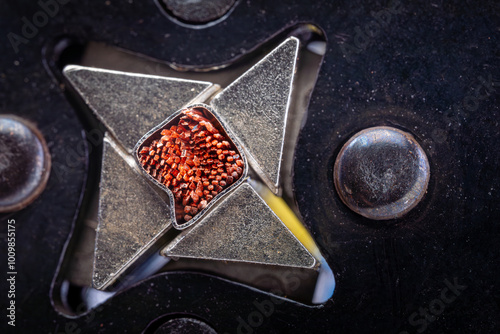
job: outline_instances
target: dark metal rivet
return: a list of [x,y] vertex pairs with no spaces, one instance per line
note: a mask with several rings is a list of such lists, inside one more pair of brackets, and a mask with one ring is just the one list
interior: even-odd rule
[[343,146],[337,157],[334,168],[334,180],[336,189],[342,201],[353,211],[368,218],[376,220],[384,220],[398,218],[404,215],[416,206],[425,194],[429,182],[430,172],[428,160],[425,153],[413,136],[396,128],[386,127],[372,127],[357,133]]
[[177,19],[181,23],[192,25],[202,25],[214,22],[223,17],[228,13],[235,4],[236,0],[223,0],[201,1],[170,0],[169,0],[161,0],[160,4],[163,5],[165,10],[172,18]]
[[205,323],[199,320],[191,318],[175,318],[168,321],[159,327],[153,334],[165,334],[169,333],[186,334],[216,334],[216,331],[211,327]]
[[18,117],[10,115],[0,115],[0,212],[11,212],[20,210],[33,202],[42,192],[46,186],[50,171],[51,161],[49,152],[45,141],[40,132],[31,124]]

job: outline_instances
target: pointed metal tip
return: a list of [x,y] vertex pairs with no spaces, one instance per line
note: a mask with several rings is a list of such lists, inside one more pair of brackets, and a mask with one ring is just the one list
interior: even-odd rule
[[295,37],[289,37],[251,68],[227,87],[213,99],[212,104],[217,112],[243,145],[247,153],[250,164],[274,193],[279,193],[281,162],[283,155],[283,151],[288,112],[290,105],[300,41]]
[[213,84],[209,82],[188,80],[132,73],[73,65],[67,65],[62,72],[90,108],[118,142],[130,153],[138,140],[149,130],[187,103],[206,96],[213,93]]
[[78,65],[66,65],[63,70],[63,73],[66,74],[71,72],[78,71],[83,69],[87,69],[89,68]]
[[171,257],[205,259],[253,263],[304,268],[315,268],[318,264],[317,260],[283,223],[246,181],[228,195],[218,206],[213,209],[191,229],[187,230],[180,235],[162,251],[163,255]]

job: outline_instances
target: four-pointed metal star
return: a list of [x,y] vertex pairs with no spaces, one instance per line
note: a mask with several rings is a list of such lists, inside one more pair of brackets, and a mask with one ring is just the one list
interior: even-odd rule
[[[249,175],[259,177],[271,191],[278,194],[280,184],[280,173],[287,118],[297,61],[299,42],[296,38],[290,37],[240,77],[223,90],[211,83],[74,66],[64,68],[64,75],[109,131],[105,136],[100,187],[98,226],[94,262],[93,285],[99,289],[107,289],[129,268],[160,245],[162,255],[173,258],[190,258],[255,263],[316,270],[320,268],[319,254],[312,254],[284,224],[262,198]],[[173,196],[170,190],[155,184],[141,173],[141,168],[133,157],[137,148],[146,138],[144,134],[156,131],[178,115],[182,108],[198,103],[209,103],[208,107],[232,136],[247,158],[249,166],[239,181],[215,199],[187,225],[176,225]],[[176,228],[182,231],[171,240],[164,237]]]

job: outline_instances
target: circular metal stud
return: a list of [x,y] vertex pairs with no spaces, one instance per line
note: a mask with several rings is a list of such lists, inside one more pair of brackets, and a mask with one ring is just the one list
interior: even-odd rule
[[44,139],[39,131],[31,124],[18,117],[10,115],[0,115],[0,212],[11,212],[20,210],[33,202],[43,191],[47,183],[50,171],[51,161],[49,152]]
[[177,318],[171,319],[159,327],[153,334],[166,334],[170,333],[187,334],[216,334],[216,331],[206,323],[196,319],[192,318],[183,317],[181,318]]
[[160,0],[159,4],[174,21],[182,25],[202,27],[211,25],[217,23],[225,17],[226,17],[236,3],[236,0],[223,0],[201,1],[169,0]]
[[336,189],[342,201],[353,211],[365,217],[375,220],[385,220],[398,218],[406,214],[418,204],[425,194],[428,185],[430,174],[429,162],[425,153],[412,135],[392,127],[372,127],[359,132],[352,137],[342,148],[337,157],[334,168],[334,180]]

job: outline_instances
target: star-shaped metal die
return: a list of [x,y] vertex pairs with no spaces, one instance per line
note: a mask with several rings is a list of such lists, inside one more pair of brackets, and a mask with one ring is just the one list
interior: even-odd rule
[[153,253],[159,253],[168,258],[187,258],[299,268],[320,272],[320,253],[304,246],[263,199],[263,193],[278,194],[280,187],[280,173],[288,112],[296,67],[299,45],[299,39],[290,37],[223,90],[211,83],[97,69],[71,65],[64,68],[64,74],[71,84],[107,129],[104,141],[99,200],[98,223],[94,263],[93,286],[98,289],[106,289],[117,284],[124,275]]

